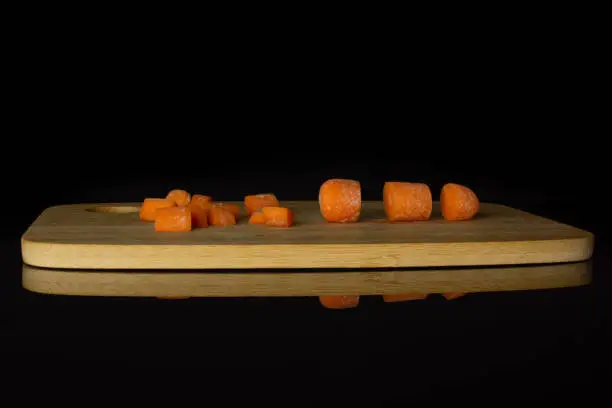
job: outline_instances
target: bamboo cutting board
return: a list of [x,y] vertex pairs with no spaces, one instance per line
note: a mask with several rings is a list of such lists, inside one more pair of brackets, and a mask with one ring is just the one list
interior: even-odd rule
[[316,201],[282,202],[295,211],[295,226],[285,229],[259,225],[249,225],[246,215],[242,214],[237,225],[226,227],[211,227],[180,233],[154,233],[153,224],[138,219],[139,203],[81,204],[55,206],[44,211],[22,236],[22,255],[24,263],[37,267],[83,269],[254,269],[305,268],[393,268],[529,264],[581,261],[591,258],[593,249],[593,236],[589,232],[529,213],[498,204],[482,203],[480,213],[469,221],[451,222],[442,219],[438,202],[434,203],[432,218],[427,221],[407,223],[391,223],[386,221],[382,201],[364,202],[360,222],[348,224],[325,223]]

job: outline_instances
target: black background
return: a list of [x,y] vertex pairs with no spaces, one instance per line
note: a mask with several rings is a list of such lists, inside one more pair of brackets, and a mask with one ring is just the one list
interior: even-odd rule
[[[0,329],[2,366],[17,381],[57,382],[65,390],[85,385],[106,390],[132,385],[137,379],[182,379],[183,393],[198,394],[205,402],[224,385],[232,389],[223,398],[266,399],[279,396],[288,403],[364,403],[378,407],[385,401],[444,403],[470,402],[585,401],[603,394],[610,373],[609,216],[606,150],[594,140],[593,123],[598,110],[585,111],[586,101],[580,87],[548,54],[525,51],[520,58],[506,58],[491,51],[480,65],[467,57],[434,63],[420,62],[415,73],[389,59],[338,65],[330,63],[334,54],[317,60],[289,57],[218,59],[193,66],[185,59],[175,65],[155,59],[133,65],[129,50],[110,59],[76,47],[65,53],[43,46],[38,65],[25,64],[23,90],[13,100],[15,126],[6,136],[1,167],[3,176]],[[359,308],[339,312],[322,309],[315,298],[153,300],[47,296],[25,292],[20,285],[20,235],[44,208],[57,204],[114,201],[137,201],[178,188],[211,195],[218,200],[241,200],[246,194],[271,191],[282,200],[316,199],[319,185],[333,176],[360,180],[364,199],[380,199],[384,180],[423,181],[430,185],[436,200],[445,181],[470,185],[483,201],[502,203],[589,230],[596,235],[593,284],[588,287],[522,292],[473,294],[449,303],[440,299],[384,305],[378,297],[362,298]],[[149,382],[142,391],[155,399],[170,383]]]

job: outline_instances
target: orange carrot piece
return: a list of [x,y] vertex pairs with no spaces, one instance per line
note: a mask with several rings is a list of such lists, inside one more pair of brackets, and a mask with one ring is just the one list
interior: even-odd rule
[[384,302],[388,303],[393,302],[397,302],[417,300],[422,300],[427,298],[429,294],[415,293],[408,293],[404,294],[384,294],[383,297]]
[[326,308],[333,309],[343,309],[354,308],[358,306],[359,302],[359,295],[350,295],[348,296],[319,296],[319,300],[322,305]]
[[265,194],[247,195],[245,198],[245,209],[249,215],[256,211],[260,210],[264,207],[279,207],[280,205],[279,201],[274,194],[268,193],[263,193]]
[[263,207],[261,211],[265,220],[266,225],[278,227],[289,227],[293,225],[294,221],[294,214],[292,210],[288,208],[280,207]]
[[453,221],[468,220],[474,217],[479,212],[479,200],[475,193],[468,187],[454,183],[447,183],[442,187],[440,198],[441,213],[446,220]]
[[225,203],[219,202],[215,203],[211,203],[213,207],[221,207],[232,213],[234,217],[238,218],[240,214],[240,208],[238,205]]
[[260,211],[256,211],[251,214],[251,215],[249,219],[249,224],[266,224],[266,220],[264,214]]
[[176,207],[164,208],[157,210],[154,228],[156,232],[184,232],[191,231],[192,227],[192,217],[189,208],[184,206],[174,206]]
[[230,226],[236,224],[236,218],[234,214],[225,208],[220,206],[215,206],[209,209],[209,224],[213,226]]
[[456,292],[450,292],[448,293],[443,293],[442,295],[448,300],[453,300],[461,297],[466,295],[466,293]]
[[212,201],[213,203],[212,197],[204,195],[196,194],[194,194],[191,198],[191,202],[198,202],[202,204],[207,204],[210,206],[212,206]]
[[321,214],[326,221],[342,223],[351,222],[357,222],[360,216],[362,203],[360,182],[354,180],[340,179],[329,179],[321,185],[319,193],[319,203]]
[[192,228],[203,228],[209,226],[208,221],[210,205],[206,202],[201,200],[192,200],[188,206],[187,206],[190,210],[192,218]]
[[179,189],[173,189],[175,190],[171,190],[167,195],[166,198],[172,200],[176,203],[177,206],[186,206],[190,203],[191,199],[191,195],[187,191]]
[[139,218],[144,221],[155,221],[156,215],[157,210],[163,208],[168,208],[173,207],[176,205],[174,201],[162,198],[145,198],[141,206],[139,213]]
[[431,216],[433,205],[431,190],[427,184],[421,183],[399,182],[386,182],[383,189],[383,198],[385,211],[387,219],[392,222],[411,221],[421,221],[428,220]]

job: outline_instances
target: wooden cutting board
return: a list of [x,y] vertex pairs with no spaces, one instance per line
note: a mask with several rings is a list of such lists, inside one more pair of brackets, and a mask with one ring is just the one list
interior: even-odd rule
[[412,293],[489,292],[546,289],[581,286],[591,283],[592,261],[537,265],[520,265],[500,267],[490,266],[481,267],[439,268],[400,270],[362,270],[344,271],[332,270],[267,272],[255,271],[232,272],[182,271],[145,271],[61,270],[23,266],[22,277],[23,287],[33,292],[47,294],[81,296],[170,297],[228,297],[354,295],[374,295]]
[[282,202],[296,213],[295,226],[285,229],[259,225],[249,225],[247,217],[242,214],[238,224],[233,226],[204,228],[182,233],[155,233],[152,223],[138,220],[139,203],[119,203],[60,205],[46,209],[22,235],[22,256],[25,263],[33,266],[55,268],[100,269],[215,269],[340,268],[391,268],[531,264],[582,261],[591,258],[594,240],[590,232],[499,204],[483,203],[479,214],[470,221],[446,222],[440,215],[439,203],[435,201],[432,218],[428,221],[405,223],[390,223],[385,218],[382,201],[364,202],[360,222],[349,224],[329,224],[322,218],[316,201]]

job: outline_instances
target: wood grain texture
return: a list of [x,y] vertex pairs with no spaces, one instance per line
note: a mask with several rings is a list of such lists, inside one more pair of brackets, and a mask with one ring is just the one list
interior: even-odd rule
[[499,204],[483,203],[479,214],[470,221],[450,222],[441,218],[438,202],[434,203],[432,220],[404,223],[391,223],[386,221],[382,202],[364,202],[360,223],[332,224],[321,218],[317,201],[282,203],[296,212],[295,226],[289,229],[249,224],[243,212],[237,225],[226,227],[210,227],[183,233],[155,233],[152,224],[138,219],[139,203],[83,204],[57,206],[46,209],[22,236],[22,255],[25,263],[35,266],[59,268],[126,269],[232,269],[281,268],[354,268],[495,265],[569,262],[590,259],[593,248],[593,235],[586,231]]
[[22,280],[24,289],[45,294],[85,296],[164,297],[172,298],[201,297],[309,296],[328,295],[371,295],[409,293],[484,292],[546,289],[588,285],[591,281],[592,261],[575,263],[524,266],[399,270],[386,271],[374,270],[357,271],[277,272],[210,272],[176,271],[156,272],[138,271],[118,272],[87,270],[57,270],[40,268],[24,265]]

